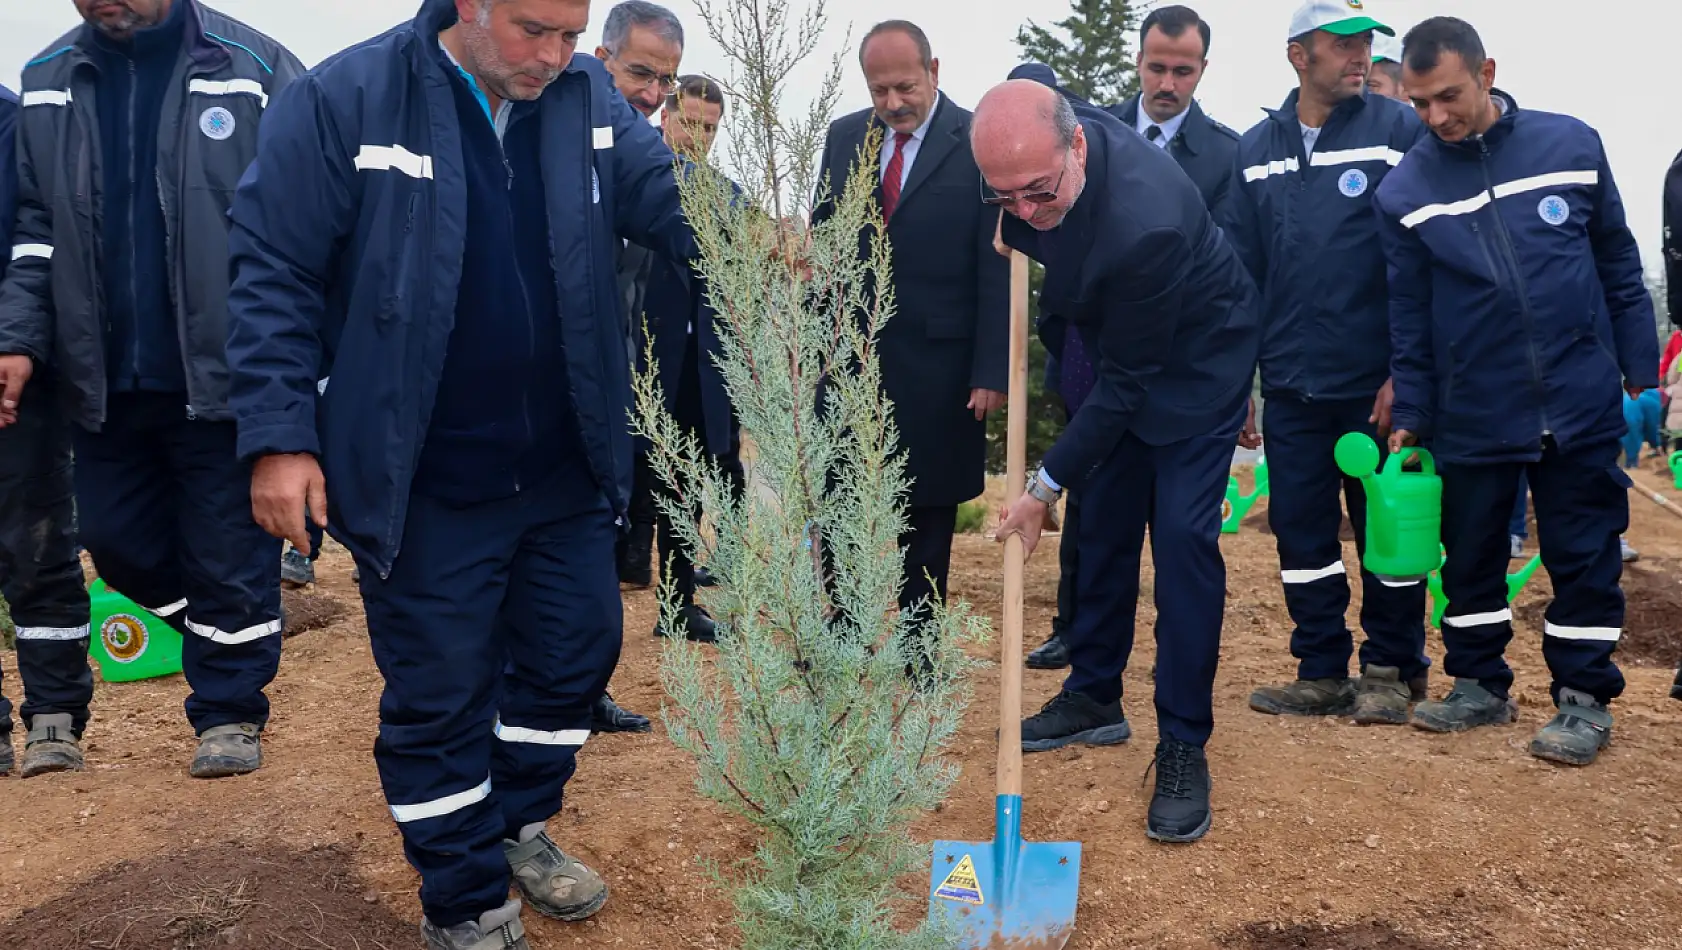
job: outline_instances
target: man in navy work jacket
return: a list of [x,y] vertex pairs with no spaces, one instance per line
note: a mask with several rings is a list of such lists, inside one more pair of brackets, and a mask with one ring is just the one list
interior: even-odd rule
[[[625,103],[598,59],[573,53],[588,18],[588,0],[426,0],[414,20],[326,60],[274,105],[260,151],[234,202],[231,355],[240,458],[255,461],[252,492],[258,520],[273,533],[301,541],[306,511],[321,514],[358,562],[372,648],[386,682],[375,760],[409,859],[422,876],[423,935],[433,950],[525,947],[518,900],[508,900],[510,878],[536,910],[564,921],[588,918],[607,900],[607,885],[545,834],[620,650],[622,617],[613,548],[630,481],[629,369],[614,272],[618,233],[681,261],[697,253],[678,203],[672,156],[654,129]],[[316,379],[333,376],[320,399]]]
[[1505,579],[1508,560],[1507,524],[1520,471],[1527,474],[1554,599],[1546,611],[1543,645],[1558,713],[1533,739],[1529,751],[1540,758],[1576,765],[1590,764],[1610,740],[1613,721],[1608,705],[1625,687],[1613,658],[1624,618],[1619,537],[1628,525],[1627,477],[1617,466],[1624,394],[1655,386],[1659,352],[1639,255],[1599,135],[1576,118],[1521,109],[1494,86],[1495,68],[1473,27],[1457,19],[1439,16],[1414,27],[1404,42],[1404,84],[1432,134],[1412,150],[1376,191],[1384,250],[1389,263],[1394,387],[1392,451],[1429,438],[1443,481],[1445,671],[1456,680],[1445,700],[1418,704],[1412,722],[1425,731],[1450,732],[1515,720],[1511,672],[1502,655],[1513,632]]
[[1386,438],[1391,395],[1388,294],[1371,193],[1421,135],[1424,128],[1408,106],[1365,91],[1373,36],[1393,31],[1342,0],[1307,0],[1292,17],[1287,52],[1300,86],[1243,137],[1223,226],[1263,295],[1263,326],[1260,365],[1270,476],[1269,524],[1276,537],[1285,601],[1294,623],[1290,650],[1299,662],[1293,682],[1259,688],[1250,697],[1251,708],[1274,715],[1341,716],[1353,713],[1358,724],[1407,724],[1410,701],[1423,700],[1429,662],[1424,654],[1424,583],[1385,581],[1362,569],[1360,683],[1348,677],[1354,639],[1344,618],[1351,598],[1339,532],[1346,502],[1360,552],[1365,550],[1366,499],[1359,481],[1342,476],[1334,461],[1333,446],[1347,432]]
[[[74,540],[70,434],[51,388],[37,381],[20,406],[0,407],[0,415],[17,423],[0,428],[0,589],[8,602],[17,637],[17,660],[25,697],[20,712],[27,735],[20,773],[25,778],[42,773],[82,768],[82,755],[74,739],[86,726],[94,684],[87,660],[89,641],[89,604]],[[4,278],[11,255],[11,235],[18,204],[14,144],[19,99],[10,90],[0,86],[0,249],[0,279]],[[11,742],[11,701],[0,695],[0,777],[17,765]]]
[[[277,671],[281,651],[280,546],[252,521],[247,471],[236,458],[227,364],[227,211],[233,189],[255,153],[265,106],[302,68],[277,42],[193,0],[133,0],[115,5],[76,0],[85,22],[24,67],[18,138],[18,212],[10,266],[0,289],[0,372],[7,402],[15,403],[36,370],[51,370],[52,383],[30,385],[44,398],[55,390],[73,430],[74,473],[81,537],[104,581],[182,631],[188,719],[201,740],[190,773],[206,779],[249,772],[261,764],[260,735],[270,712],[264,690]],[[80,737],[78,722],[58,736],[72,744]]]
[[1073,669],[1061,693],[1023,725],[1024,750],[1123,742],[1131,734],[1120,705],[1123,672],[1132,643],[1142,545],[1149,527],[1157,573],[1158,634],[1156,788],[1148,813],[1147,834],[1163,841],[1196,841],[1210,826],[1208,767],[1203,748],[1213,727],[1212,695],[1225,597],[1225,571],[1219,546],[1219,508],[1255,365],[1257,323],[1254,285],[1209,215],[1199,191],[1166,153],[1101,110],[1078,107],[1046,85],[1019,78],[993,88],[978,106],[971,136],[987,200],[1010,211],[1001,224],[1004,243],[1046,264],[1041,306],[1063,317],[1094,357],[1096,383],[1022,495],[1004,515],[998,536],[1019,532],[1032,552],[1047,510],[1065,486],[1082,492],[1083,518],[1075,623],[1068,636]]

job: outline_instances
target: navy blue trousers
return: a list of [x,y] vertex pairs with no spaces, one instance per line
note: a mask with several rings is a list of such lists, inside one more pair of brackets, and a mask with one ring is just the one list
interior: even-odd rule
[[[1346,617],[1351,595],[1339,532],[1346,505],[1359,552],[1365,556],[1366,498],[1360,481],[1345,477],[1335,464],[1334,445],[1343,434],[1358,430],[1376,438],[1375,426],[1368,421],[1374,404],[1370,399],[1307,403],[1277,396],[1265,403],[1265,434],[1269,476],[1268,522],[1276,538],[1286,605],[1294,624],[1290,645],[1301,679],[1347,678],[1355,644]],[[1363,568],[1360,624],[1366,636],[1360,650],[1360,666],[1377,665],[1396,667],[1405,681],[1427,670],[1424,623],[1426,587],[1422,581],[1393,587]]]
[[405,853],[422,878],[420,898],[429,921],[444,927],[467,921],[506,902],[511,876],[501,845],[527,825],[544,822],[561,810],[564,786],[575,771],[575,753],[589,736],[591,704],[603,693],[620,653],[622,612],[614,553],[616,528],[610,507],[581,466],[513,498],[462,507],[411,495],[401,551],[387,580],[363,563],[360,582],[374,657],[385,680],[375,757],[384,792],[404,839]]
[[[17,634],[17,662],[25,693],[20,712],[27,728],[38,714],[70,714],[78,737],[87,723],[94,682],[87,660],[89,641],[89,603],[75,541],[70,433],[50,382],[39,378],[24,393],[17,423],[0,430],[0,591],[8,603]],[[0,694],[0,742],[12,729],[11,702]]]
[[1212,690],[1217,668],[1226,592],[1226,572],[1219,542],[1220,512],[1243,408],[1241,401],[1235,418],[1217,434],[1155,447],[1127,433],[1115,452],[1082,484],[1075,614],[1066,636],[1072,668],[1064,687],[1106,704],[1122,696],[1122,677],[1133,646],[1143,544],[1148,527],[1155,575],[1157,666],[1155,701],[1160,735],[1202,746],[1213,730]]
[[230,723],[266,724],[270,707],[264,691],[277,672],[282,648],[278,562],[282,544],[255,523],[250,509],[250,466],[237,461],[235,423],[187,420],[184,396],[164,394],[113,394],[101,433],[78,430],[75,435],[75,479],[81,540],[107,584],[171,624],[183,634],[183,668],[192,691],[184,706],[195,732]]
[[1549,437],[1539,462],[1440,466],[1444,489],[1442,533],[1447,558],[1441,575],[1449,603],[1442,627],[1446,672],[1452,677],[1475,679],[1496,695],[1507,696],[1514,677],[1502,654],[1512,637],[1512,614],[1507,600],[1506,579],[1509,558],[1507,524],[1521,470],[1527,475],[1536,516],[1542,560],[1552,582],[1555,597],[1545,612],[1543,653],[1552,677],[1551,690],[1556,702],[1560,688],[1572,688],[1607,703],[1621,694],[1625,680],[1613,660],[1624,617],[1619,536],[1628,528],[1628,476],[1618,468],[1619,445],[1616,441],[1562,453]]

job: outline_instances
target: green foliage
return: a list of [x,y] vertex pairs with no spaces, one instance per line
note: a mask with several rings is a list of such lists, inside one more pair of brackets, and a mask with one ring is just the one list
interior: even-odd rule
[[957,512],[955,531],[960,534],[967,533],[980,533],[984,526],[987,514],[987,507],[985,503],[979,500],[973,500],[959,505]]
[[1018,30],[1016,42],[1028,59],[1044,63],[1055,71],[1061,85],[1087,101],[1103,106],[1123,102],[1139,92],[1135,59],[1128,49],[1136,35],[1140,20],[1135,4],[1129,0],[1073,0],[1071,15],[1053,23],[1051,31],[1030,20]]
[[3,597],[0,597],[0,649],[15,649],[15,628],[9,612],[9,606]]
[[[942,800],[958,769],[941,755],[953,739],[968,695],[961,639],[977,630],[962,605],[932,609],[914,636],[896,610],[907,485],[873,344],[893,309],[892,293],[867,294],[867,287],[891,288],[888,247],[879,240],[866,260],[859,256],[859,232],[882,225],[872,192],[877,141],[866,144],[858,173],[836,186],[832,217],[803,235],[797,226],[817,188],[815,161],[837,98],[844,58],[833,60],[819,95],[802,116],[783,118],[781,82],[811,54],[825,22],[821,1],[802,17],[790,12],[791,0],[699,0],[708,34],[733,65],[722,85],[732,101],[729,165],[743,192],[737,196],[723,170],[703,165],[684,169],[680,196],[701,248],[700,262],[723,342],[717,362],[756,458],[748,466],[749,491],[737,503],[717,466],[663,409],[655,367],[637,377],[633,427],[654,446],[650,462],[676,495],[661,502],[689,549],[721,582],[703,598],[720,627],[717,649],[674,640],[667,645],[661,675],[672,702],[663,711],[672,740],[697,761],[699,791],[750,825],[759,837],[753,858],[709,871],[734,904],[742,950],[932,950],[951,945],[944,934],[923,925],[906,934],[894,928],[898,877],[925,869],[929,851],[910,836],[910,823]],[[911,688],[907,668],[928,669],[922,690]],[[675,597],[664,592],[666,622],[675,623]],[[715,530],[702,533],[696,516],[705,510]]]
[[[1047,389],[1044,384],[1045,368],[1049,355],[1035,332],[1030,332],[1028,384],[1028,429],[1025,455],[1029,469],[1033,470],[1060,434],[1065,420],[1063,401],[1055,391]],[[1003,475],[1006,467],[1007,414],[1001,411],[990,415],[987,421],[988,456],[987,463],[989,473]],[[1037,326],[1039,317],[1038,300],[1045,270],[1038,263],[1030,262],[1030,327]]]

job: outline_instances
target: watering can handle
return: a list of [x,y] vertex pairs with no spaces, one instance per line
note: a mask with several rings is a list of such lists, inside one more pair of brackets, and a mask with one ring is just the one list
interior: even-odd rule
[[1405,463],[1417,457],[1420,463],[1422,473],[1433,476],[1437,474],[1434,458],[1429,450],[1415,446],[1403,447],[1400,452],[1390,455],[1386,461],[1382,474],[1388,477],[1400,474]]

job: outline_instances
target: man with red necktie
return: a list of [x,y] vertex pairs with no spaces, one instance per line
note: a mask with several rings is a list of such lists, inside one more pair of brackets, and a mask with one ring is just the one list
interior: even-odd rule
[[[938,91],[938,66],[925,33],[911,22],[892,20],[874,26],[860,44],[860,60],[874,106],[834,121],[827,134],[822,171],[832,190],[842,189],[871,130],[882,130],[877,162],[883,216],[891,243],[896,313],[881,332],[878,348],[884,390],[891,402],[911,484],[901,607],[908,610],[932,598],[944,601],[957,506],[983,492],[986,449],[984,415],[1004,406],[1008,361],[1009,263],[992,249],[998,213],[980,202],[980,178],[968,141],[970,114]],[[820,223],[834,212],[830,195],[821,195],[812,218]],[[861,253],[868,254],[870,233],[861,234]]]

